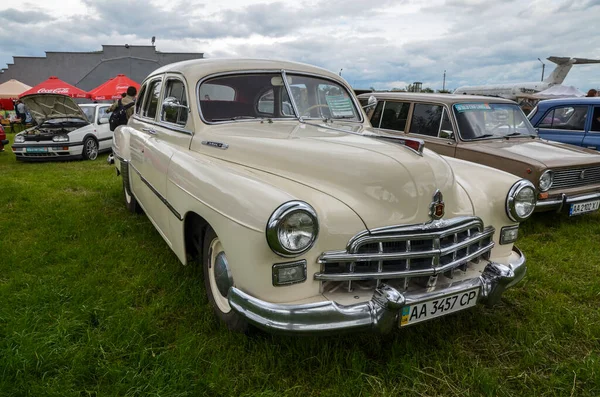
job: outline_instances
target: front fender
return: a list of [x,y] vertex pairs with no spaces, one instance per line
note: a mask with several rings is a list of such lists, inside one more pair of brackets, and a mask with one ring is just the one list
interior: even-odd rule
[[130,137],[133,132],[132,128],[131,128],[126,125],[116,127],[113,135],[112,144],[112,149],[116,156],[125,160],[129,161],[131,160],[130,145]]
[[[196,213],[207,221],[216,232],[227,254],[236,287],[261,299],[272,302],[282,302],[318,297],[320,284],[312,276],[321,270],[317,259],[322,252],[343,249],[352,236],[367,228],[355,212],[340,201],[326,194],[294,181],[191,151],[176,152],[171,160],[167,182],[168,200],[180,214]],[[265,236],[266,225],[273,212],[282,204],[292,200],[301,200],[307,202],[316,210],[319,222],[319,234],[314,246],[303,255],[293,258],[284,258],[271,251]],[[307,280],[299,284],[283,287],[275,287],[272,283],[272,266],[277,263],[283,263],[298,260],[307,260]],[[185,264],[184,223],[173,218],[170,224],[173,249]]]
[[513,244],[500,245],[499,241],[501,228],[505,226],[516,224],[508,218],[506,211],[506,201],[507,195],[512,185],[521,178],[503,171],[482,165],[453,158],[442,156],[453,169],[457,183],[463,188],[469,197],[473,207],[475,215],[481,218],[486,226],[493,226],[496,230],[494,237],[495,246],[491,254],[491,259],[503,263],[511,255]]

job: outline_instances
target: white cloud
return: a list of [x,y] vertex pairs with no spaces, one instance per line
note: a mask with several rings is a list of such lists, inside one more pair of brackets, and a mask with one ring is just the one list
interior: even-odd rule
[[[151,36],[157,36],[157,50],[203,52],[208,56],[279,58],[311,63],[337,72],[343,68],[343,76],[354,86],[383,88],[402,87],[413,81],[421,81],[433,88],[441,88],[443,72],[447,70],[446,87],[453,88],[462,85],[539,80],[542,65],[537,61],[551,55],[600,58],[600,45],[595,41],[597,21],[600,16],[600,0],[533,0],[528,2],[473,0],[432,0],[426,3],[413,0],[371,2],[362,0],[314,0],[299,2],[288,0],[229,0],[225,2],[175,0],[171,2],[135,0],[83,0],[29,1],[16,11],[11,3],[0,4],[0,64],[11,62],[11,55],[43,55],[45,51],[91,51],[100,49],[101,44],[149,44]],[[600,87],[600,65],[574,66],[565,82],[584,91],[591,87]],[[546,60],[546,76],[554,66]]]

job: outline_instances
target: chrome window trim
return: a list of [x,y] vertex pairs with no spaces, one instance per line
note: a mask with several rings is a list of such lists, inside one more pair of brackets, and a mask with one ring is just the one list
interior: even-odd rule
[[[159,120],[157,125],[167,128],[172,129],[175,131],[180,132],[190,133],[188,129],[186,128],[191,119],[191,109],[189,106],[190,103],[187,88],[187,83],[183,75],[166,75],[164,82],[164,89],[162,92],[160,104],[160,115]],[[163,120],[162,102],[165,100],[166,88],[169,80],[176,80],[182,82],[184,88],[184,92],[188,106],[188,116],[185,125],[181,125],[177,123],[171,123],[167,121]]]
[[382,107],[381,112],[379,123],[377,128],[381,128],[381,124],[382,122],[383,116],[387,103],[386,99],[385,101],[384,99]]
[[[360,104],[353,90],[344,82],[322,75],[314,73],[297,71],[286,69],[249,69],[247,70],[231,71],[214,73],[203,77],[196,84],[195,90],[196,96],[196,104],[201,121],[207,125],[223,124],[228,123],[251,122],[261,122],[262,118],[252,119],[230,120],[215,122],[209,122],[204,118],[201,107],[199,92],[200,87],[205,81],[216,77],[246,74],[277,74],[281,75],[285,86],[293,106],[296,117],[274,118],[268,118],[274,121],[288,121],[292,120],[303,121],[299,116],[297,108],[295,108],[295,102],[287,81],[286,77],[288,73],[294,75],[299,75],[324,79],[334,82],[346,89],[355,107],[359,120],[355,121],[346,119],[341,119],[341,121],[361,124],[365,122],[361,109]],[[321,120],[318,118],[310,118],[309,120]]]
[[[157,108],[157,112],[154,117],[154,118],[147,117],[143,115],[146,103],[146,99],[148,99],[148,97],[145,98],[143,103],[141,107],[142,113],[142,114],[138,116],[140,117],[145,121],[152,120],[156,122],[159,112],[159,110],[161,107],[160,99],[162,98],[164,87],[163,80],[164,82],[164,74],[161,75],[156,77],[150,80],[149,81],[149,85],[155,82],[160,80],[161,84],[161,89],[159,93]],[[149,90],[147,96],[151,95],[150,94],[150,91]]]

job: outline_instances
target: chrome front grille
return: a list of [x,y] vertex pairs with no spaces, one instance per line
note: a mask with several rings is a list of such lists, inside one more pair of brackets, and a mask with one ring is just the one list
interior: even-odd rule
[[468,262],[476,262],[482,258],[487,259],[494,244],[492,240],[494,232],[492,227],[484,228],[481,219],[474,217],[462,217],[424,224],[401,227],[390,227],[361,233],[353,238],[349,243],[346,250],[325,252],[320,257],[321,271],[315,275],[315,279],[327,283],[346,283],[347,291],[352,291],[354,281],[374,281],[373,288],[383,280],[402,279],[404,290],[408,289],[409,281],[418,279],[425,284],[431,284],[440,273],[451,279],[455,271],[460,270],[466,271]]
[[600,166],[593,167],[589,167],[572,169],[558,170],[554,172],[554,181],[551,188],[554,189],[579,187],[589,185],[600,184]]

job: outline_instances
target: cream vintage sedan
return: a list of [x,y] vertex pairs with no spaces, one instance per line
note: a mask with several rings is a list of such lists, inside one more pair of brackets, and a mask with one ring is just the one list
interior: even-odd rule
[[529,217],[535,208],[535,190],[530,182],[491,168],[441,156],[423,148],[423,142],[373,131],[350,86],[334,73],[308,65],[282,61],[205,59],[172,64],[156,70],[143,82],[132,119],[114,132],[113,146],[117,171],[122,177],[126,205],[132,212],[143,210],[182,263],[203,265],[205,290],[217,316],[232,330],[243,331],[250,324],[272,332],[311,333],[369,330],[386,332],[472,307],[478,303],[496,304],[505,290],[519,282],[526,272],[525,257],[513,244],[517,237],[519,222]]

